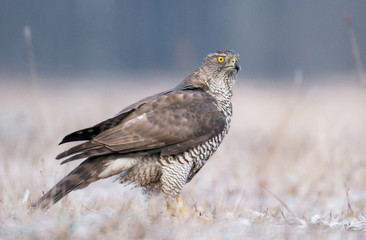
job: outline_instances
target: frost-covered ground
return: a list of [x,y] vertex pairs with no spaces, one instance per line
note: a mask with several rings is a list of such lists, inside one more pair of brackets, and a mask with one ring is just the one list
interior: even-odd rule
[[193,180],[185,186],[182,196],[186,206],[191,211],[196,210],[204,215],[213,217],[213,221],[203,222],[197,217],[184,218],[167,215],[162,199],[153,199],[147,203],[139,190],[120,185],[112,179],[90,185],[87,189],[76,191],[47,211],[31,211],[28,206],[79,163],[71,163],[61,166],[54,158],[58,153],[71,145],[56,146],[63,136],[75,130],[93,125],[115,114],[125,106],[145,96],[174,86],[179,80],[165,81],[155,78],[142,84],[131,81],[113,80],[104,82],[91,79],[76,79],[63,84],[59,83],[45,84],[41,79],[36,86],[20,81],[11,82],[3,77],[0,86],[0,239],[117,239],[325,239],[361,239],[366,237],[366,139],[366,90],[357,85],[352,77],[340,79],[328,78],[325,84],[316,84],[316,78],[312,83],[302,87],[296,86],[283,87],[247,79],[239,79],[234,94],[234,115],[230,132],[219,150]]

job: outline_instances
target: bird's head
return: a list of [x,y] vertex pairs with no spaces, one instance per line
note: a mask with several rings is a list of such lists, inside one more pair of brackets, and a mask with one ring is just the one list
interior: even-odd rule
[[203,75],[207,85],[211,92],[231,92],[237,74],[240,69],[239,60],[239,56],[236,52],[229,50],[220,50],[215,52],[208,55],[203,62],[202,66],[201,66],[200,70]]
[[193,86],[196,87],[201,88],[220,98],[231,98],[232,94],[232,88],[234,84],[237,74],[240,69],[239,60],[239,55],[233,51],[229,50],[219,50],[208,55],[204,60],[202,65],[199,69],[189,76],[175,88],[180,89],[185,88]]
[[216,74],[220,73],[226,75],[236,75],[239,70],[240,70],[239,59],[239,55],[233,51],[229,50],[220,50],[215,52],[208,55],[205,59],[203,63],[201,68],[205,70],[209,73]]

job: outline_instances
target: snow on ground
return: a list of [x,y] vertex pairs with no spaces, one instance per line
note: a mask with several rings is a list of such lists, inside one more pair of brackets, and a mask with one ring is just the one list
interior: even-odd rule
[[92,79],[76,79],[63,84],[57,83],[40,83],[35,87],[25,82],[0,81],[0,239],[101,239],[105,238],[136,239],[355,239],[365,238],[366,222],[366,90],[346,78],[341,82],[328,80],[326,84],[318,84],[314,81],[306,86],[277,86],[273,84],[259,84],[248,79],[239,79],[234,92],[234,115],[231,129],[223,144],[197,176],[183,190],[182,197],[189,212],[194,210],[206,216],[212,216],[214,220],[203,222],[196,215],[188,218],[169,216],[161,199],[153,199],[148,202],[139,190],[120,185],[113,178],[96,183],[83,190],[76,191],[47,211],[31,211],[28,206],[78,164],[77,162],[60,166],[54,158],[57,154],[71,145],[57,146],[63,136],[73,131],[93,125],[115,114],[125,106],[147,95],[173,87],[178,80],[163,82],[154,78],[142,84],[125,80],[97,82]]

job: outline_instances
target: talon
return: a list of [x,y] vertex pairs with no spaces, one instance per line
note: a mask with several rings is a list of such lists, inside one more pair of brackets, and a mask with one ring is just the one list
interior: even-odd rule
[[183,202],[181,198],[177,197],[176,199],[178,206],[180,214],[184,216],[185,217],[187,217],[188,216],[187,211],[184,206]]
[[[177,205],[176,205],[172,203],[169,201],[167,201],[167,208],[171,215],[174,216],[181,216],[186,217],[188,216],[187,211],[184,206],[183,202],[181,198],[177,197],[176,199]],[[177,206],[178,206],[178,212],[177,214],[176,207]]]
[[[192,217],[196,217],[202,222],[206,222],[213,221],[213,216],[210,216],[202,215],[199,211],[193,210],[189,216],[188,212],[184,206],[183,201],[180,197],[177,197],[176,199],[177,205],[173,204],[172,202],[168,201],[167,202],[167,206],[168,210],[172,216],[177,216],[175,217],[182,216],[186,218],[191,216]],[[178,213],[177,211],[177,207],[178,205]]]
[[173,216],[177,216],[178,214],[177,215],[175,206],[168,201],[167,202],[167,209],[169,213]]

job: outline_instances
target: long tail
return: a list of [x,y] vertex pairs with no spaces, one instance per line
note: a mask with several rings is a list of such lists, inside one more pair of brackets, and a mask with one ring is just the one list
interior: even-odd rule
[[66,176],[36,202],[31,207],[36,208],[46,209],[57,202],[66,195],[72,191],[78,189],[86,188],[89,184],[102,178],[110,177],[123,171],[131,166],[128,162],[128,159],[124,159],[126,162],[126,164],[122,164],[119,169],[111,167],[113,171],[109,171],[111,164],[116,161],[116,156],[112,155],[105,156],[101,156],[88,158]]

